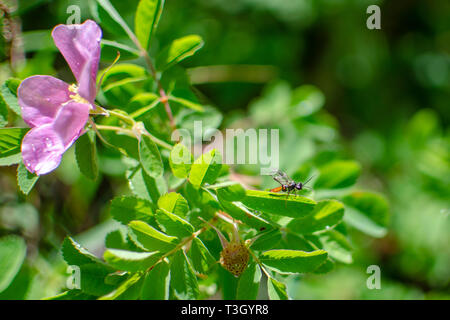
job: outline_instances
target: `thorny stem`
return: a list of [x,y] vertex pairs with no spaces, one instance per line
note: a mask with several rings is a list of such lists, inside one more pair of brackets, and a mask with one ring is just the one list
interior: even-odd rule
[[171,129],[175,131],[176,128],[173,116],[167,95],[158,77],[157,72],[149,55],[147,51],[141,45],[137,39],[136,39],[135,43],[139,50],[141,55],[143,56],[152,76],[156,83],[161,97],[160,101],[162,102],[164,106],[170,122]]

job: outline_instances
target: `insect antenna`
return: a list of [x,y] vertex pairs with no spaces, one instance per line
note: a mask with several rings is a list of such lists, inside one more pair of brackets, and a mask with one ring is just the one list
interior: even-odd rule
[[306,186],[307,183],[310,182],[313,177],[315,177],[315,175],[313,175],[307,179],[306,182],[303,183],[303,186]]

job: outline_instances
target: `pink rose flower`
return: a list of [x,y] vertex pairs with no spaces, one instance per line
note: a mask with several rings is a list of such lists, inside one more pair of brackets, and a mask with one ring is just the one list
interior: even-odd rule
[[40,75],[30,77],[22,81],[18,89],[18,99],[24,121],[32,128],[25,136],[22,142],[22,156],[25,167],[31,172],[40,175],[46,174],[57,168],[65,151],[84,133],[84,128],[89,118],[90,109],[96,108],[94,102],[96,95],[96,81],[100,56],[100,43],[102,32],[99,26],[93,20],[87,20],[81,25],[57,25],[52,32],[53,40],[69,65],[78,83],[70,85],[63,81],[50,76]]

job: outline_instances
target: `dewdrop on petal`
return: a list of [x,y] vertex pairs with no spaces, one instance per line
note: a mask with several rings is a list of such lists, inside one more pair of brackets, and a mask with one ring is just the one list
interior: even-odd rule
[[231,241],[228,241],[220,231],[214,226],[199,217],[202,220],[212,227],[217,233],[222,245],[222,250],[220,254],[220,261],[219,261],[223,268],[232,273],[235,277],[239,277],[245,270],[248,264],[249,259],[250,255],[248,247],[240,238],[238,232],[236,224],[233,221],[233,232],[231,237]]

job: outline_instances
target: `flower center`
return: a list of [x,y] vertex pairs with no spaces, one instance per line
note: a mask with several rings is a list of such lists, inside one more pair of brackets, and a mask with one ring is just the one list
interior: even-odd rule
[[69,96],[72,100],[76,102],[85,104],[89,104],[89,102],[78,94],[78,86],[75,84],[71,84],[68,89],[69,91],[73,93],[74,94],[70,94]]

